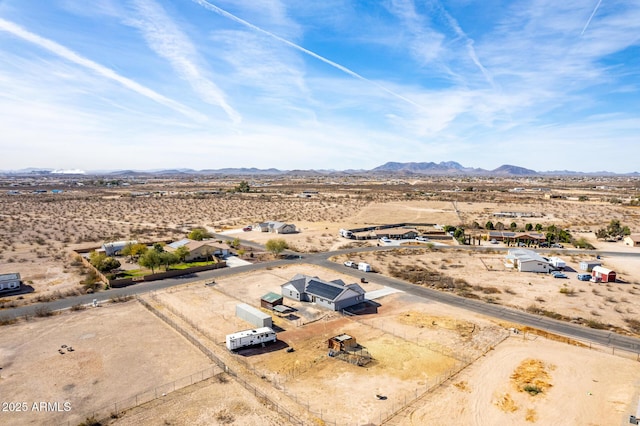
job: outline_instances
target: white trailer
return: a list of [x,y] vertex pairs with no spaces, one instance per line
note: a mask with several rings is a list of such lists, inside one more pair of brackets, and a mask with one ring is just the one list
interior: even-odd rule
[[264,327],[242,331],[226,335],[226,345],[229,350],[235,350],[256,345],[258,345],[277,341],[276,334],[272,328],[268,327]]
[[550,257],[549,259],[550,263],[554,268],[559,269],[564,269],[566,266],[566,262],[561,259],[562,258],[554,257]]
[[358,270],[366,272],[371,272],[371,267],[368,263],[360,262],[358,265]]
[[353,233],[351,231],[343,229],[340,229],[339,232],[339,236],[350,239],[353,237]]

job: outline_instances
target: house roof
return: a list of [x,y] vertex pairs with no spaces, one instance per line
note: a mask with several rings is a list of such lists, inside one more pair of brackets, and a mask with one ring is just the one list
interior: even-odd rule
[[0,282],[3,281],[7,281],[20,280],[20,274],[18,273],[9,273],[5,274],[0,274]]
[[271,303],[282,299],[283,296],[279,294],[272,292],[270,292],[262,296],[261,300]]
[[359,285],[355,284],[344,285],[343,281],[338,279],[330,282],[322,280],[317,277],[313,277],[300,274],[296,274],[290,281],[282,285],[281,287],[293,286],[299,293],[306,293],[325,299],[332,301],[336,301],[347,292],[353,292],[364,295],[365,292]]
[[338,284],[316,280],[315,279],[309,281],[306,286],[305,291],[310,294],[323,298],[330,300],[335,300],[345,289],[345,287]]
[[531,250],[521,249],[509,249],[507,257],[513,259],[517,259],[517,261],[521,263],[533,261],[549,263],[548,259],[544,258],[536,252]]
[[187,239],[183,239],[172,243],[165,246],[169,251],[173,251],[180,247],[186,247],[190,251],[194,251],[204,246],[210,247],[216,249],[223,250],[227,248],[216,244],[211,241],[205,240],[199,241]]
[[627,238],[629,238],[634,242],[640,242],[640,234],[632,234],[627,236]]
[[616,274],[615,273],[615,272],[609,269],[605,268],[601,266],[596,266],[591,270],[594,272],[598,272],[602,274],[608,275],[612,273]]

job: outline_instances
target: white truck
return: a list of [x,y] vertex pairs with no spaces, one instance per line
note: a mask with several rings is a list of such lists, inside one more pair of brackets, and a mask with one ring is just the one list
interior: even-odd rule
[[370,272],[372,271],[371,267],[368,263],[360,262],[358,265],[358,270],[365,272]]
[[226,346],[231,351],[256,345],[265,345],[263,344],[277,341],[276,334],[272,328],[268,327],[263,327],[255,329],[246,330],[226,335]]
[[353,233],[351,231],[343,229],[340,229],[339,232],[339,236],[350,239],[353,237]]

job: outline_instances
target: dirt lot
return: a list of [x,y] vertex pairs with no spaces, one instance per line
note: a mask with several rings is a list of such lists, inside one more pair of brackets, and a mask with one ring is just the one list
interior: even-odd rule
[[[403,419],[393,423],[398,425],[451,424],[528,424],[551,425],[564,424],[602,425],[627,424],[629,414],[635,414],[640,394],[640,370],[637,362],[594,351],[579,348],[539,337],[534,340],[524,340],[520,337],[512,337],[431,395],[425,398]],[[538,377],[548,383],[548,388],[535,396],[523,391],[523,382],[514,379],[520,365],[528,360],[539,361],[546,375],[539,371],[531,377]]]
[[[575,276],[580,272],[579,265],[580,261],[594,258],[586,255],[575,255],[565,256],[559,251],[554,253],[566,261],[568,279],[557,279],[550,275],[522,272],[505,267],[505,252],[473,252],[466,250],[419,250],[399,249],[392,252],[382,253],[361,253],[356,256],[350,255],[349,259],[358,259],[369,263],[382,274],[390,275],[390,269],[403,270],[410,266],[429,270],[433,274],[451,277],[457,284],[468,283],[471,296],[491,302],[524,310],[536,308],[558,313],[570,318],[580,318],[605,324],[611,324],[632,331],[625,319],[633,318],[640,312],[637,307],[640,302],[640,258],[605,256],[602,260],[604,266],[618,271],[619,277],[627,283],[608,283],[602,284],[580,281]],[[340,256],[335,259],[338,263],[346,260],[347,256]]]
[[[1,328],[0,340],[0,394],[3,402],[27,402],[28,412],[0,412],[0,424],[57,424],[69,421],[75,425],[96,410],[111,406],[115,403],[158,386],[202,370],[211,365],[209,360],[183,338],[135,301],[93,308],[80,312],[69,312],[45,319],[36,319]],[[69,402],[69,412],[37,412],[32,410],[33,402]],[[70,345],[74,350],[68,351]]]

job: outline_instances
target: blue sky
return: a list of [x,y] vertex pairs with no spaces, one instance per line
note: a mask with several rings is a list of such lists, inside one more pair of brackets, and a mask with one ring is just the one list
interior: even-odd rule
[[0,0],[0,170],[36,167],[82,170],[249,167],[291,169],[369,169],[389,161],[457,161],[467,167],[495,168],[505,163],[541,170],[612,171],[622,173],[640,170],[640,3],[636,1],[588,0],[454,1],[232,0]]

